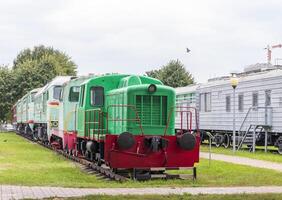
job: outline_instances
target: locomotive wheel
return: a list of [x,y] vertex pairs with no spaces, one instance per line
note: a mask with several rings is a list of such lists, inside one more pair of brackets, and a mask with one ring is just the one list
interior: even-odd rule
[[151,174],[149,170],[133,169],[132,171],[132,175],[131,175],[134,180],[145,181],[145,180],[149,180],[151,178]]
[[224,141],[222,145],[225,147],[223,148],[229,148],[230,144],[230,138],[228,134],[225,134],[224,137]]
[[38,141],[38,136],[36,132],[34,132],[33,137],[34,140],[37,141]]
[[215,145],[217,148],[221,146],[222,143],[221,142],[219,138],[217,138],[218,135],[216,133],[215,138]]
[[102,164],[102,162],[101,158],[99,158],[97,164],[99,166],[103,165]]
[[277,150],[280,155],[282,155],[282,144],[279,144],[278,149],[279,150]]

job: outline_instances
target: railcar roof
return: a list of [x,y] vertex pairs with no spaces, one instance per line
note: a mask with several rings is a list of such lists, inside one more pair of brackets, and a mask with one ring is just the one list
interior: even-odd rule
[[35,97],[36,97],[41,94],[47,90],[51,87],[57,85],[62,85],[66,82],[71,79],[71,76],[58,76],[56,77],[50,82],[39,90],[36,94]]
[[93,75],[87,75],[85,76],[80,76],[74,77],[69,80],[63,84],[64,86],[69,84],[70,82],[72,84],[77,82],[82,83],[83,83],[89,79],[93,77]]
[[147,76],[140,75],[126,74],[105,74],[103,75],[97,75],[93,76],[95,75],[88,77],[90,78],[86,80],[81,84],[83,85],[88,83],[94,79],[104,77],[112,77],[110,76],[117,77],[123,77],[136,76],[138,77],[150,79],[156,81],[160,83],[158,84],[163,84],[160,80]]
[[189,86],[175,88],[176,94],[184,94],[188,93],[195,92],[200,85],[201,84],[195,84],[191,85],[187,85]]
[[[189,93],[195,91],[199,88],[213,87],[216,86],[230,84],[230,76],[226,76],[216,79],[212,80],[205,83],[196,84],[183,87],[175,88],[176,92],[176,94],[184,94]],[[275,68],[277,69],[272,69],[254,73],[248,74],[243,73],[239,74],[238,73],[239,85],[240,83],[241,82],[250,81],[264,79],[277,77],[281,77],[282,79],[282,69],[280,68]]]
[[28,93],[30,93],[38,92],[38,91],[42,88],[36,88],[32,90]]
[[[275,70],[264,71],[250,74],[246,75],[247,74],[240,75],[240,74],[238,75],[239,83],[240,85],[240,82],[250,81],[257,80],[265,79],[275,77],[282,77],[282,70],[280,69],[273,69]],[[216,80],[205,83],[200,85],[200,88],[210,87],[215,86],[227,84],[230,84],[230,76],[228,77],[226,77],[220,80]]]

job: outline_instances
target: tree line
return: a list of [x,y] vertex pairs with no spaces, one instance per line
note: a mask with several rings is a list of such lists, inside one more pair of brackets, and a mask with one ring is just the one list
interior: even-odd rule
[[51,47],[46,47],[41,45],[35,47],[31,49],[27,48],[20,52],[14,60],[12,67],[4,66],[0,66],[0,119],[5,121],[11,119],[11,109],[13,104],[19,99],[32,89],[41,87],[43,86],[55,77],[59,75],[76,75],[77,66],[66,53],[55,49]]
[[[32,89],[41,87],[43,86],[55,77],[59,75],[63,75],[76,76],[77,72],[77,66],[73,60],[66,53],[51,47],[47,47],[40,45],[31,49],[29,48],[22,50],[15,58],[11,67],[0,65],[0,120],[9,121],[11,118],[11,109],[18,99],[19,99]],[[195,83],[192,75],[186,70],[184,65],[178,60],[173,60],[156,70],[152,70],[145,73],[145,75],[161,80],[166,85],[173,87],[180,87]]]

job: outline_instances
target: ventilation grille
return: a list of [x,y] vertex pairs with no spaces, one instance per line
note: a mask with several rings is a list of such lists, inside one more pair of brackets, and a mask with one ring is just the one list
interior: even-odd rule
[[142,95],[137,95],[136,98],[136,105],[137,111],[142,123],[142,125],[166,125],[167,117],[167,98],[166,96],[162,96]]

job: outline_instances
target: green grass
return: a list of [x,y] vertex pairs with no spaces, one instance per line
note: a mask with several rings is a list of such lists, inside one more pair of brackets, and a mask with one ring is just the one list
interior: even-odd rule
[[[282,173],[270,170],[239,165],[216,161],[212,161],[209,168],[208,160],[202,159],[198,167],[198,178],[194,183],[191,179],[185,180],[154,180],[143,182],[139,182],[129,181],[122,183],[111,181],[99,180],[93,175],[88,174],[84,172],[74,163],[58,155],[54,152],[22,138],[12,133],[0,133],[0,184],[53,186],[74,187],[163,187],[212,186],[248,186],[253,185],[257,186],[262,185],[282,185]],[[190,171],[181,171],[181,173],[190,173]]]
[[[224,147],[220,147],[218,148],[212,145],[211,152],[214,153],[229,155],[233,155],[245,157],[261,160],[269,161],[273,162],[282,163],[282,155],[277,154],[279,153],[269,152],[265,153],[264,151],[257,151],[254,153],[250,152],[247,150],[243,150],[237,151],[234,155],[232,149],[232,148],[225,149]],[[209,146],[207,145],[201,145],[201,151],[205,152],[209,152]]]
[[123,195],[117,196],[107,196],[101,195],[93,196],[89,196],[77,198],[65,198],[69,200],[71,199],[84,200],[137,200],[216,200],[259,200],[280,200],[282,199],[282,195],[280,194],[246,194],[226,195],[192,195],[186,194],[184,195],[135,195],[121,196]]

